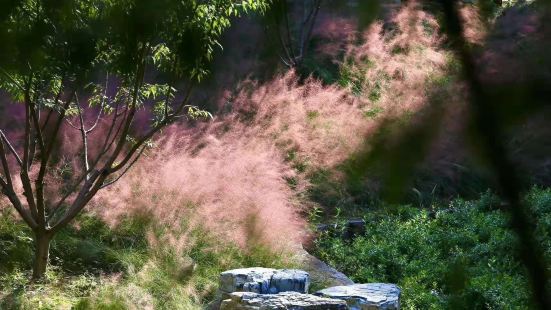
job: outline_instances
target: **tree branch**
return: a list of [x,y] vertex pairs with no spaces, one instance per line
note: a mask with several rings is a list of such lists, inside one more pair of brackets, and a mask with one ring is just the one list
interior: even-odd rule
[[169,124],[177,119],[177,117],[182,111],[186,106],[189,100],[193,86],[191,83],[186,91],[186,95],[180,104],[173,113],[169,115],[169,117],[165,119],[138,140],[125,157],[120,163],[110,169],[111,172],[115,172],[123,168],[131,159],[137,150],[147,141],[153,137],[156,133]]
[[12,187],[12,179],[9,165],[7,160],[6,151],[5,153],[4,143],[2,139],[0,139],[0,159],[4,173],[5,177],[6,175],[6,185],[9,185],[11,189]]
[[[33,101],[30,97],[28,99],[29,103],[30,113],[32,118],[34,129],[35,135],[38,141],[38,144],[42,153],[44,150],[44,142],[42,133],[42,129],[39,123],[39,115],[35,105]],[[32,163],[32,157],[31,160],[31,165]]]
[[289,11],[287,3],[287,0],[280,0],[283,4],[284,16],[286,28],[287,37],[291,54],[294,63],[296,59],[296,57],[294,53],[293,43],[292,41],[290,25],[288,15]]
[[301,56],[300,54],[301,59],[303,58],[306,53],[308,49],[308,44],[312,36],[313,31],[321,5],[321,0],[315,0],[315,7],[313,10],[313,15],[311,14],[308,19],[312,18],[312,19],[309,25],[309,29],[307,33],[306,37],[301,43]]
[[[123,114],[118,114],[119,104],[117,101],[116,105],[114,115],[110,126],[107,134],[105,137],[104,142],[96,159],[93,165],[91,165],[91,169],[94,169],[101,159],[111,148],[113,144],[116,140],[119,133],[125,121],[127,108]],[[124,115],[121,121],[117,127],[117,120],[120,115]],[[113,130],[116,126],[116,129],[111,140],[111,135],[113,134]]]
[[107,93],[109,77],[109,73],[107,71],[106,76],[106,77],[104,89],[104,93],[101,101],[100,108],[96,117],[96,119],[94,123],[87,131],[87,133],[89,133],[93,131],[97,126],[99,123],[100,118],[105,104],[105,98],[107,97]]
[[31,229],[36,229],[38,226],[36,222],[33,218],[31,214],[29,214],[27,210],[22,206],[21,202],[15,193],[12,186],[8,184],[0,177],[0,188],[2,193],[8,197],[13,206],[24,221],[28,224]]
[[91,175],[89,179],[85,181],[84,185],[79,192],[75,200],[63,216],[53,225],[51,225],[50,232],[55,233],[58,231],[71,221],[85,206],[90,200],[97,191],[96,189],[93,193],[89,191],[95,183],[96,184],[100,178],[100,176],[104,175],[97,170],[95,170]]
[[94,170],[87,179],[67,212],[51,228],[53,234],[70,222],[87,204],[102,186],[105,180],[111,173],[110,168],[122,150],[134,116],[136,112],[136,106],[139,93],[139,89],[142,84],[145,70],[145,62],[147,53],[149,49],[148,44],[144,44],[141,51],[140,60],[137,67],[132,100],[128,114],[125,119],[123,119],[124,126],[119,140],[113,152],[101,170]]
[[128,114],[125,121],[120,137],[115,147],[115,149],[106,163],[103,170],[106,171],[110,169],[110,168],[117,158],[122,150],[126,141],[130,128],[132,122],[136,112],[136,106],[139,94],[139,89],[142,85],[144,76],[145,68],[145,63],[147,52],[149,48],[147,44],[144,44],[142,48],[140,61],[138,64],[134,83],[132,99]]
[[139,159],[145,150],[146,148],[146,146],[144,145],[135,157],[125,168],[120,175],[119,175],[113,180],[107,183],[103,184],[100,188],[101,189],[103,189],[115,183],[123,177],[130,169]]
[[47,166],[54,146],[56,141],[57,136],[62,123],[65,118],[66,113],[69,106],[73,98],[76,94],[76,89],[74,89],[66,101],[58,118],[55,124],[49,140],[48,145],[45,149],[45,151],[40,154],[41,159],[40,162],[40,167],[38,175],[35,181],[35,186],[37,198],[37,207],[38,215],[37,220],[38,224],[46,228],[47,224],[45,211],[44,192],[44,180],[46,173]]
[[0,186],[2,191],[8,198],[14,207],[23,219],[31,228],[37,228],[36,222],[30,214],[23,207],[19,198],[15,193],[9,165],[7,158],[7,155],[4,144],[9,145],[9,142],[4,138],[4,134],[0,130],[0,159],[6,179],[0,178]]
[[[274,15],[275,24],[275,28],[277,33],[277,36],[289,63],[286,61],[282,59],[285,64],[289,67],[291,68],[295,65],[294,60],[292,54],[289,50],[289,48],[285,42],[284,36],[281,31],[281,27],[282,23],[279,17],[279,13],[276,12]],[[280,12],[284,12],[285,8],[283,6],[281,1],[287,1],[285,0],[279,0],[277,7],[278,7]]]
[[83,145],[83,160],[84,170],[86,173],[89,171],[90,165],[89,167],[88,156],[88,139],[87,135],[88,131],[85,128],[82,110],[79,100],[77,95],[75,95],[76,104],[77,104],[79,123],[80,121],[80,127],[79,131],[81,132],[81,137]]
[[20,157],[13,146],[11,144],[7,138],[2,130],[0,130],[0,140],[2,140],[5,142],[8,147],[8,148],[16,160],[18,164],[22,167],[23,165],[23,163]]
[[[64,88],[63,85],[65,78],[65,72],[64,75],[61,80],[61,84],[58,92],[55,97],[53,107],[56,107],[58,104],[62,94],[63,88]],[[54,108],[50,108],[46,118],[42,126],[42,131],[44,131],[47,126],[54,111]]]
[[30,90],[32,78],[29,78],[29,81],[25,87],[25,124],[24,139],[23,160],[21,169],[20,174],[25,196],[33,217],[34,217],[35,221],[39,222],[39,217],[36,204],[34,198],[31,182],[29,177],[28,170],[30,166],[29,164],[31,129],[31,119],[29,103],[27,99],[27,95]]
[[57,211],[65,201],[73,194],[74,194],[76,190],[80,185],[87,177],[91,171],[84,171],[84,172],[79,179],[75,182],[71,188],[60,200],[52,209],[54,214]]

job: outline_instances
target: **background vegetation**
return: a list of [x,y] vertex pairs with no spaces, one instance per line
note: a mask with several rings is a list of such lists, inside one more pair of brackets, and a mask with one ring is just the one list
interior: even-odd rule
[[[221,243],[202,228],[190,229],[184,221],[175,231],[153,221],[149,214],[126,216],[117,226],[110,228],[98,217],[88,214],[78,217],[76,227],[64,229],[52,244],[52,260],[45,282],[29,283],[31,261],[29,255],[33,249],[32,234],[24,224],[13,221],[13,214],[4,210],[0,222],[1,261],[0,272],[1,309],[203,309],[216,298],[219,273],[225,270],[250,266],[262,266],[275,267],[292,266],[292,261],[260,244],[251,245],[251,251],[245,250],[230,242]],[[185,243],[181,246],[169,243],[171,239],[181,237],[186,234]]]
[[[123,180],[94,199],[86,212],[52,241],[52,262],[45,283],[29,282],[30,231],[5,209],[0,218],[0,309],[202,309],[215,298],[218,273],[225,269],[250,266],[297,267],[292,254],[302,242],[310,251],[358,282],[395,282],[403,289],[403,309],[534,309],[527,272],[518,255],[519,240],[510,226],[510,210],[470,125],[468,86],[462,75],[463,65],[454,52],[439,1],[323,1],[307,53],[294,71],[279,63],[280,50],[266,16],[239,20],[220,40],[225,49],[215,57],[211,75],[202,81],[190,101],[215,115],[209,123],[179,123],[165,130],[165,138],[159,139]],[[467,41],[486,89],[513,90],[491,106],[504,130],[500,139],[519,174],[523,202],[534,213],[534,232],[550,266],[551,200],[549,105],[532,106],[530,89],[548,93],[550,63],[546,53],[549,35],[541,3],[528,1],[497,6],[491,0],[459,5]],[[367,234],[348,242],[337,233],[316,234],[316,224],[342,222],[355,216],[367,221]],[[57,168],[60,185],[71,162],[65,157]],[[1,104],[2,115],[22,115],[13,105]],[[60,152],[80,153],[68,143],[60,145]],[[61,130],[66,142],[76,139],[71,130]],[[13,124],[0,116],[0,127]]]
[[[397,283],[403,290],[403,308],[408,309],[528,309],[533,308],[525,269],[515,254],[518,240],[508,227],[508,214],[501,209],[499,199],[491,193],[485,193],[480,199],[473,201],[455,200],[446,205],[436,204],[429,209],[421,209],[408,205],[386,205],[363,216],[367,223],[367,234],[352,241],[344,241],[340,235],[325,233],[316,240],[316,253],[323,259],[347,274],[356,282],[375,282],[379,281]],[[538,217],[536,230],[539,242],[545,245],[549,264],[551,249],[548,236],[551,232],[551,191],[535,188],[526,194],[525,201]]]

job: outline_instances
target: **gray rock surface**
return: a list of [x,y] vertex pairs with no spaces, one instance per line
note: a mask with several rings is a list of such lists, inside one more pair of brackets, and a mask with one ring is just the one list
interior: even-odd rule
[[374,310],[378,309],[389,310],[398,310],[400,307],[399,300],[401,291],[395,284],[378,283],[370,283],[368,284],[358,284],[332,287],[318,291],[314,294],[316,295],[329,298],[341,299],[347,302],[348,309],[355,310]]
[[312,280],[325,285],[325,286],[329,286],[350,285],[355,283],[344,274],[338,271],[325,263],[314,256],[310,255],[307,251],[302,248],[301,247],[298,251],[297,257],[298,261],[303,265],[305,269],[310,275]]
[[303,294],[296,292],[285,292],[277,294],[268,294],[264,295],[248,292],[237,292],[229,295],[230,298],[223,301],[220,307],[220,310],[257,310],[280,309],[285,309],[300,310],[304,309],[313,310],[343,310],[347,309],[346,302],[342,300],[326,298],[307,294]]
[[310,277],[308,273],[302,270],[288,269],[282,269],[284,270],[279,270],[274,273],[271,279],[270,286],[270,293],[274,294],[282,292],[293,292],[308,293],[310,282]]
[[227,294],[235,292],[251,292],[261,294],[274,294],[282,292],[291,291],[302,293],[307,293],[310,283],[310,278],[308,273],[304,271],[288,269],[280,270],[269,268],[256,267],[252,268],[235,269],[223,272],[220,276],[220,290],[222,294]]

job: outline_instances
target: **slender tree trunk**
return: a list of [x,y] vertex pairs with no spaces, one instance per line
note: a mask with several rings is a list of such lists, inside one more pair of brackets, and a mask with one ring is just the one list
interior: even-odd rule
[[50,244],[52,236],[43,231],[35,231],[35,258],[33,264],[33,279],[36,280],[42,279],[44,277],[49,259],[49,252]]

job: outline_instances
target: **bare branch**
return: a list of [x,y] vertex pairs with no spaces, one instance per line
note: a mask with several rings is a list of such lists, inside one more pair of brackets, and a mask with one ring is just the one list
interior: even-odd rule
[[141,52],[141,58],[137,67],[132,100],[128,114],[126,115],[126,119],[123,119],[124,126],[121,133],[120,138],[116,145],[115,149],[105,164],[103,169],[99,170],[94,170],[87,178],[84,184],[67,212],[52,226],[51,231],[54,233],[63,227],[68,223],[81,211],[97,192],[111,173],[109,169],[122,150],[134,116],[136,112],[136,106],[139,93],[139,89],[142,84],[145,70],[145,59],[150,46],[144,45]]
[[28,94],[30,90],[32,78],[29,78],[29,81],[25,87],[25,124],[24,139],[23,160],[20,174],[25,196],[30,209],[32,215],[37,222],[39,222],[39,218],[36,204],[34,198],[32,187],[28,172],[30,166],[29,161],[30,150],[31,128],[31,119],[29,102],[28,98]]
[[99,121],[101,117],[102,112],[102,108],[100,108],[97,115],[94,123],[90,128],[86,130],[86,133],[90,133],[96,128],[99,123]]
[[86,172],[86,176],[89,170],[88,153],[88,141],[87,134],[88,132],[85,128],[83,115],[79,100],[77,95],[75,95],[76,104],[77,104],[79,123],[80,121],[80,129],[83,146],[83,157],[84,171]]
[[[174,82],[174,76],[173,74],[171,80],[168,84],[167,92],[164,105],[164,118],[166,119],[169,115],[169,105],[172,89],[172,85]],[[171,73],[175,74],[174,73],[177,61],[176,57],[174,57],[174,60],[172,64]]]
[[[120,102],[117,102],[116,105],[114,115],[110,126],[107,134],[105,137],[104,142],[100,150],[101,150],[94,161],[90,166],[88,173],[92,170],[96,168],[97,165],[101,160],[109,151],[116,140],[125,121],[126,116],[128,109],[124,108],[124,113],[118,113]],[[124,115],[120,122],[118,126],[116,124],[117,120],[120,115]],[[116,127],[114,134],[113,135],[113,130]]]
[[8,148],[12,154],[15,158],[18,164],[22,167],[23,163],[20,157],[14,148],[5,135],[1,129],[0,131],[0,140],[3,140],[6,144],[8,147]]
[[71,188],[60,200],[52,209],[54,214],[57,211],[70,196],[75,193],[76,190],[80,185],[86,178],[90,172],[89,171],[85,171],[81,177],[79,178],[77,182],[75,182]]
[[106,176],[105,173],[102,173],[97,170],[92,172],[90,177],[84,184],[72,204],[67,211],[55,224],[51,225],[50,231],[54,233],[65,226],[68,223],[82,210],[95,194],[99,190],[99,186],[92,191],[91,190],[93,186],[96,187],[95,185],[99,182],[103,182]]
[[139,159],[142,155],[146,148],[146,145],[144,145],[135,157],[125,168],[120,175],[119,175],[113,180],[107,183],[103,184],[100,188],[101,189],[103,189],[115,183],[121,179]]
[[180,104],[173,113],[169,115],[169,117],[165,119],[143,136],[138,141],[131,149],[123,160],[118,164],[114,167],[110,169],[111,172],[115,172],[121,169],[128,163],[139,148],[147,141],[153,137],[156,133],[169,124],[177,119],[178,116],[187,105],[190,97],[193,86],[191,83],[186,91],[186,95]]
[[289,48],[285,42],[284,36],[281,32],[280,26],[281,22],[282,21],[278,18],[278,14],[276,14],[275,17],[275,23],[276,23],[275,27],[280,44],[285,52],[285,56],[286,56],[290,63],[289,63],[282,58],[283,62],[289,67],[293,67],[294,60],[289,49]]
[[310,40],[312,36],[313,30],[321,5],[321,0],[316,0],[314,5],[315,5],[313,11],[309,17],[309,19],[312,18],[312,19],[309,25],[309,29],[305,38],[302,39],[301,46],[300,57],[303,58],[307,51],[308,47],[308,43]]
[[46,170],[56,139],[58,133],[64,118],[65,118],[66,112],[73,98],[76,94],[76,89],[74,89],[64,105],[61,113],[58,117],[50,137],[48,145],[45,149],[45,151],[40,154],[41,157],[39,173],[35,181],[36,194],[37,198],[37,206],[38,216],[37,220],[38,224],[46,228],[47,223],[46,219],[44,197],[44,179],[46,174]]
[[289,63],[281,56],[280,57],[281,60],[287,67],[292,68],[293,66],[293,65]]
[[305,37],[305,28],[313,12],[311,9],[309,15],[308,12],[306,0],[302,0],[302,8],[303,18],[301,22],[299,44],[300,42],[299,51],[299,57],[302,58],[303,54],[303,49],[304,45],[303,43],[305,40],[304,35]]
[[80,128],[74,125],[69,119],[65,119],[66,123],[71,127],[76,130],[80,130]]
[[[29,96],[29,106],[34,128],[35,135],[38,141],[38,145],[39,145],[41,151],[44,151],[44,142],[42,132],[42,128],[39,123],[39,114],[34,103]],[[32,162],[32,157],[31,160]]]
[[55,124],[52,132],[49,139],[48,138],[49,142],[45,150],[44,154],[41,154],[41,158],[40,169],[36,182],[39,183],[43,182],[46,171],[47,162],[49,161],[50,157],[53,147],[56,142],[56,138],[62,123],[65,118],[66,113],[69,106],[73,99],[76,94],[76,90],[72,90],[71,94],[64,104],[61,112]]
[[106,76],[106,77],[104,89],[104,94],[101,101],[100,108],[96,117],[96,119],[94,123],[87,131],[87,133],[89,133],[93,131],[97,126],[99,122],[105,103],[105,98],[107,97],[107,93],[109,77],[109,73],[107,71]]
[[136,107],[139,94],[139,89],[143,82],[144,75],[145,71],[145,57],[149,48],[147,45],[143,45],[141,53],[141,58],[137,68],[134,84],[131,104],[129,110],[128,114],[124,122],[124,126],[121,133],[120,137],[115,147],[115,150],[107,161],[103,170],[109,169],[114,162],[117,158],[123,149],[127,137],[130,130],[130,127],[136,112]]
[[4,173],[6,177],[6,182],[11,188],[12,186],[12,181],[10,169],[7,159],[3,141],[4,140],[0,139],[0,159]]
[[[124,113],[120,114],[118,112],[119,107],[120,103],[117,101],[116,105],[113,118],[107,134],[105,137],[104,142],[100,150],[101,150],[97,157],[95,162],[92,166],[93,169],[95,166],[101,159],[109,150],[115,141],[124,123],[128,109],[125,109]],[[117,127],[117,120],[120,115],[124,115],[121,121]],[[113,133],[113,128],[114,130],[116,126],[116,129],[112,138],[111,136]]]
[[[61,81],[61,84],[58,92],[56,95],[53,106],[57,106],[61,97],[63,89],[64,89],[63,84],[64,79],[65,81],[65,76],[64,76]],[[52,113],[53,115],[54,110],[52,107],[49,111],[47,116],[42,126],[42,131],[44,131],[50,120]]]
[[188,86],[187,90],[186,88],[186,94],[183,99],[179,106],[176,109],[172,115],[172,116],[176,116],[182,112],[183,110],[187,105],[191,96],[191,95],[194,85],[195,84],[191,83]]
[[295,60],[296,58],[294,51],[292,39],[291,34],[290,25],[288,16],[289,8],[288,10],[287,0],[281,0],[281,1],[283,4],[284,15],[286,28],[287,38],[291,54],[292,59]]
[[22,206],[21,202],[15,193],[12,186],[8,184],[0,177],[0,188],[2,193],[6,195],[18,213],[25,222],[33,229],[37,228],[38,226],[36,222],[26,209]]
[[5,178],[2,177],[2,175],[0,175],[0,184],[1,188],[0,189],[4,190],[4,189],[8,187],[7,181],[3,179]]

